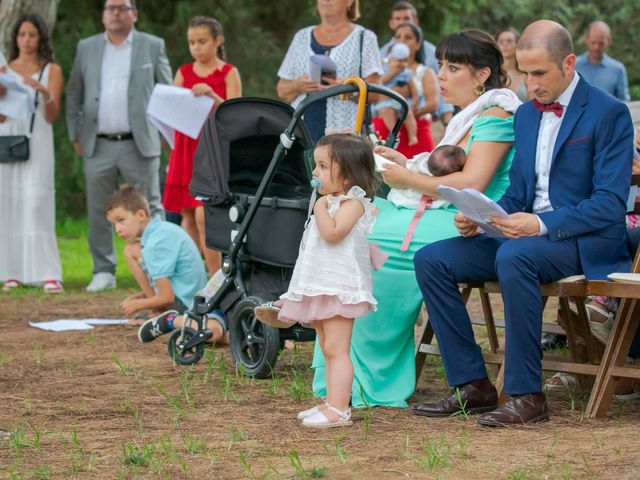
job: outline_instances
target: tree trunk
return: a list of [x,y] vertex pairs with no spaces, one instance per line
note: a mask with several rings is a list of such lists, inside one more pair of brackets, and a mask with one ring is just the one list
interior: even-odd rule
[[38,13],[44,20],[49,28],[49,33],[51,36],[56,17],[57,8],[60,0],[0,0],[0,52],[5,54],[7,58],[10,54],[11,37],[14,25],[20,15],[27,13]]

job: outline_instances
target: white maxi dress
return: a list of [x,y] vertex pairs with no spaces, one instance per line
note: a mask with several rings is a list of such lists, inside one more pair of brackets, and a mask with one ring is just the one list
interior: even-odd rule
[[[25,284],[39,284],[47,280],[55,280],[62,281],[62,271],[55,230],[55,191],[54,170],[55,156],[52,125],[44,119],[44,104],[40,96],[30,143],[30,159],[25,162],[0,163],[0,283],[14,278]],[[20,135],[29,132],[30,116],[28,121],[8,118],[0,126],[0,135]],[[50,68],[47,64],[40,81],[43,85],[48,86]],[[22,81],[22,76],[7,66],[7,73]],[[27,86],[33,102],[35,91]],[[31,77],[38,81],[39,72]]]

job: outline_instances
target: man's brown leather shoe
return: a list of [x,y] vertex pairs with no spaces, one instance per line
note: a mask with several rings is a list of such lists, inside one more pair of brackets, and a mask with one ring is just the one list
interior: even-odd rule
[[489,426],[524,425],[548,421],[549,416],[545,393],[533,393],[524,395],[512,397],[502,405],[493,411],[482,415],[478,418],[478,423],[482,425]]
[[485,384],[476,387],[472,382],[459,387],[459,391],[460,403],[458,400],[457,389],[452,389],[449,395],[435,402],[430,402],[415,404],[412,408],[413,414],[422,416],[435,417],[447,417],[461,413],[463,410],[467,413],[481,413],[490,411],[497,408],[498,396],[495,387],[487,380]]

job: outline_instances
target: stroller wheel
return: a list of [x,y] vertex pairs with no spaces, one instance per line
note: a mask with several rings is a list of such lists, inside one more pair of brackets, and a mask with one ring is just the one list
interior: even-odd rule
[[280,348],[279,329],[261,323],[255,316],[254,308],[262,304],[262,300],[256,297],[247,297],[239,302],[231,314],[230,323],[230,349],[237,366],[242,365],[243,371],[246,376],[261,378],[269,377],[276,362]]
[[[186,343],[188,342],[197,335],[196,330],[186,327],[183,329],[175,329],[169,336],[167,345],[169,354],[177,364],[184,365],[189,365],[197,363],[203,355],[205,344],[201,343],[190,348],[184,348]],[[184,336],[182,334],[184,330]]]

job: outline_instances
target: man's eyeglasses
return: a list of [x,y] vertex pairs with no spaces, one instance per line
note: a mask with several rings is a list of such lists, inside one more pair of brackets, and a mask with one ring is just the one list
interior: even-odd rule
[[133,10],[133,7],[126,5],[105,5],[104,10],[109,12],[110,13],[117,13],[115,12],[124,13]]

